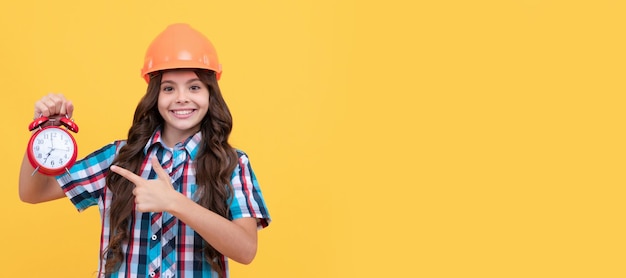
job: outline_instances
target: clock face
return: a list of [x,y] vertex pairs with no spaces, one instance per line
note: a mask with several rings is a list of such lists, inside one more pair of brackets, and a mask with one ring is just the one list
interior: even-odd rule
[[61,169],[62,170],[75,161],[76,154],[75,142],[72,136],[64,130],[59,128],[44,128],[36,134],[31,140],[32,144],[29,146],[32,158],[38,165],[46,169],[53,171]]

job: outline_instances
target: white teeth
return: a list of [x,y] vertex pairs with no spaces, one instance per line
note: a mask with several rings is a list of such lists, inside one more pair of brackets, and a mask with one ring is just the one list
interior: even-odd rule
[[177,110],[172,112],[175,114],[178,115],[187,115],[192,113],[194,111],[192,110]]

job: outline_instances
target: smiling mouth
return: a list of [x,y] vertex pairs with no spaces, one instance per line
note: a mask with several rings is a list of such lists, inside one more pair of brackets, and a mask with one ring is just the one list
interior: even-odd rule
[[192,113],[196,110],[195,109],[192,109],[188,110],[172,110],[172,114],[173,113],[176,115],[182,116],[191,114]]

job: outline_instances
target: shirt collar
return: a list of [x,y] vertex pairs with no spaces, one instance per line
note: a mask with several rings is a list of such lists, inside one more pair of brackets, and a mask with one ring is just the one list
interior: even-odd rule
[[[184,142],[177,144],[177,146],[181,145],[187,152],[192,160],[195,159],[196,153],[197,155],[199,145],[201,141],[202,135],[201,131],[198,132],[186,139]],[[159,145],[164,148],[167,148],[163,141],[162,134],[162,128],[160,125],[155,131],[144,147],[144,155],[147,155],[149,151],[154,145]]]

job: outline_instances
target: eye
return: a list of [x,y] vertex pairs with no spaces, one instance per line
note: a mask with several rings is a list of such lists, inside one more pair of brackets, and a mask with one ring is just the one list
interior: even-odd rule
[[195,91],[200,90],[203,88],[200,86],[196,85],[192,85],[190,88],[190,90]]
[[170,92],[174,90],[175,89],[171,86],[163,86],[161,89],[161,91],[166,92]]

